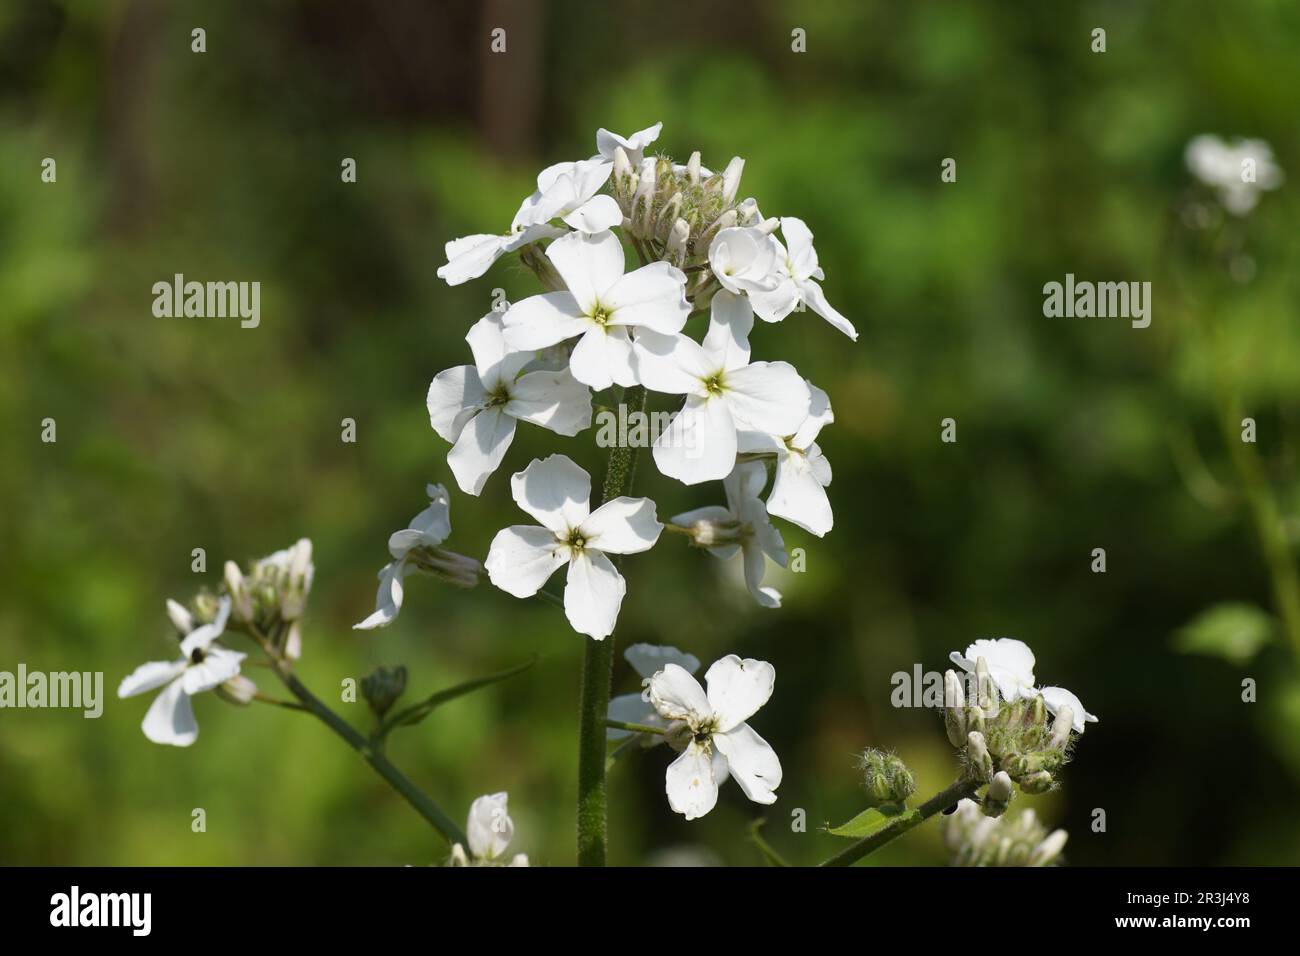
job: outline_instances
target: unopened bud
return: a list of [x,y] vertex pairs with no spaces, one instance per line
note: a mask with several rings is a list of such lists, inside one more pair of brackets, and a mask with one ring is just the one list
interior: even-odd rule
[[1000,771],[991,779],[980,807],[986,816],[996,818],[1005,813],[1014,794],[1014,788],[1010,777],[1005,771]]
[[1052,789],[1054,782],[1051,772],[1043,770],[1019,778],[1020,787],[1025,793],[1034,794],[1040,794],[1045,793]]
[[966,702],[965,695],[960,678],[953,670],[947,670],[944,676],[944,707],[949,708],[964,708]]
[[252,597],[244,576],[237,564],[233,561],[227,560],[224,566],[224,582],[232,601],[231,614],[238,621],[247,623],[251,621],[254,615]]
[[1052,726],[1052,735],[1049,746],[1055,749],[1063,749],[1068,745],[1073,728],[1074,716],[1070,707],[1064,706],[1058,712]]
[[1029,704],[1026,716],[1026,722],[1031,726],[1041,726],[1045,724],[1047,719],[1046,706],[1041,694],[1033,698]]
[[914,775],[899,757],[891,755],[885,759],[885,768],[886,774],[889,779],[890,795],[894,802],[902,804],[916,791],[916,785]]
[[780,218],[772,217],[766,219],[759,223],[754,227],[764,234],[769,235],[773,234],[780,226]]
[[686,171],[689,182],[693,185],[698,185],[700,181],[701,155],[698,151],[694,151],[690,156],[686,165]]
[[742,157],[734,157],[729,163],[723,173],[722,184],[722,199],[728,205],[732,205],[735,201],[745,162]]
[[981,782],[988,782],[993,774],[993,763],[983,734],[976,732],[968,733],[967,744],[968,769],[972,778]]
[[967,728],[968,732],[975,732],[983,734],[986,728],[986,723],[983,711],[977,706],[969,706],[965,712]]
[[1069,835],[1063,830],[1059,829],[1054,831],[1037,845],[1030,854],[1027,866],[1038,867],[1050,865],[1059,856],[1067,841]]
[[394,668],[379,666],[362,680],[361,685],[362,693],[375,716],[382,720],[384,716],[405,691],[407,682],[407,669],[400,665]]
[[997,699],[997,692],[991,677],[986,659],[982,656],[977,659],[976,668],[976,704],[990,714],[996,713]]
[[632,164],[623,147],[619,146],[615,148],[613,167],[613,177],[616,186],[622,189],[627,181],[634,175]]
[[196,626],[192,615],[185,607],[174,600],[168,599],[166,603],[167,613],[173,626],[181,637],[187,636]]
[[672,228],[666,244],[665,257],[671,264],[680,268],[684,265],[687,256],[690,231],[689,225],[684,219],[678,218]]
[[243,706],[250,704],[257,694],[256,684],[250,679],[242,675],[237,674],[220,685],[216,689],[218,696],[230,703]]
[[681,192],[676,190],[660,211],[657,227],[657,232],[660,237],[666,240],[671,234],[678,219],[683,200]]

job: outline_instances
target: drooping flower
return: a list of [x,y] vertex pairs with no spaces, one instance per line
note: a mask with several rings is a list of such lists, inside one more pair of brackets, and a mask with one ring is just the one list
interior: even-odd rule
[[451,532],[449,496],[445,487],[439,484],[429,484],[426,489],[431,504],[411,519],[408,527],[393,533],[388,539],[388,549],[394,560],[380,570],[375,612],[353,628],[364,630],[385,627],[397,618],[403,603],[405,578],[412,573],[421,571],[435,574],[444,580],[461,587],[475,586],[483,569],[477,560],[451,552],[441,546]]
[[1085,731],[1085,722],[1099,722],[1098,716],[1087,712],[1078,697],[1073,693],[1065,688],[1054,686],[1041,688],[1041,693],[1049,713],[1055,716],[1065,709],[1069,709],[1074,731],[1081,734]]
[[[693,675],[700,667],[699,659],[674,647],[639,643],[629,646],[624,652],[624,658],[643,679],[643,684],[668,663],[674,663]],[[609,701],[608,716],[612,720],[663,728],[668,725],[648,701],[642,691],[616,696]],[[622,740],[634,736],[633,732],[610,727],[607,732],[608,740]],[[651,745],[663,742],[663,736],[640,734],[646,744]]]
[[738,435],[738,451],[742,454],[774,455],[776,460],[773,488],[767,500],[768,513],[788,520],[820,537],[830,531],[833,525],[833,513],[825,489],[832,481],[831,467],[815,440],[824,426],[835,420],[825,391],[807,382],[811,397],[809,415],[794,433],[784,437],[746,431]]
[[974,673],[979,658],[985,658],[989,673],[1003,700],[1009,703],[1037,696],[1034,674],[1035,657],[1029,647],[1023,641],[1007,638],[1000,638],[995,640],[983,639],[977,640],[967,647],[964,655],[955,651],[950,653],[950,660],[968,673]]
[[[480,796],[472,804],[467,818],[466,834],[469,844],[469,855],[460,843],[453,844],[450,865],[455,866],[486,866],[503,865],[497,862],[503,858],[514,835],[514,823],[508,812],[508,796],[505,791],[496,794]],[[526,867],[530,864],[526,854],[516,854],[506,866]]]
[[505,341],[502,314],[490,311],[472,327],[466,337],[475,363],[446,370],[435,377],[428,390],[427,405],[432,427],[445,440],[454,444],[447,460],[461,490],[476,497],[503,459],[514,438],[516,421],[528,421],[565,436],[573,436],[591,425],[592,410],[590,392],[566,370],[522,372],[533,353],[509,350]]
[[1220,202],[1227,211],[1237,216],[1244,216],[1255,207],[1262,191],[1277,189],[1283,182],[1283,173],[1274,161],[1272,149],[1267,142],[1257,139],[1238,139],[1229,144],[1215,135],[1203,134],[1195,137],[1188,143],[1184,158],[1189,169],[1201,182],[1214,189]]
[[854,340],[859,336],[852,323],[829,304],[817,280],[825,279],[812,243],[813,235],[802,219],[793,217],[782,217],[780,227],[789,247],[770,236],[770,241],[777,251],[774,274],[776,278],[774,288],[748,290],[756,313],[763,321],[778,322],[785,318],[802,302],[840,331]]
[[723,483],[728,506],[706,506],[672,517],[671,523],[691,530],[693,543],[721,559],[729,559],[739,551],[743,553],[745,580],[750,593],[761,606],[772,608],[781,607],[781,594],[775,588],[761,586],[768,557],[783,567],[789,564],[782,537],[770,521],[768,510],[758,496],[766,483],[766,470],[760,462],[739,463]]
[[174,601],[168,601],[168,615],[177,627],[186,631],[180,643],[181,658],[173,661],[154,661],[142,665],[121,681],[118,690],[119,699],[130,697],[163,687],[141,722],[145,737],[156,743],[188,747],[197,738],[198,728],[190,699],[192,695],[216,688],[238,676],[245,654],[233,651],[215,643],[224,632],[231,608],[231,598],[221,597],[213,621],[194,627],[190,613]]
[[663,526],[656,518],[655,503],[647,498],[617,497],[590,511],[590,475],[561,453],[534,462],[511,478],[512,495],[518,506],[537,520],[541,526],[511,526],[500,531],[493,539],[485,566],[493,584],[519,598],[535,595],[557,569],[568,564],[564,601],[566,615],[574,630],[600,641],[613,632],[626,587],[625,581],[606,554],[628,554],[646,551],[656,543]]
[[447,263],[437,269],[436,275],[452,287],[483,275],[491,265],[503,256],[540,240],[562,236],[566,230],[543,222],[511,230],[505,234],[476,234],[455,239],[444,244]]
[[[690,673],[677,664],[669,663],[650,679],[646,695],[663,719],[683,725],[685,747],[666,772],[666,791],[671,808],[689,820],[704,816],[716,805],[719,783],[728,776],[734,777],[749,799],[760,804],[773,804],[783,775],[779,759],[769,744],[746,723],[771,697],[776,672],[770,663],[729,655],[712,664],[705,676],[707,693]],[[669,741],[675,740],[670,728]]]
[[737,431],[754,431],[779,435],[793,434],[808,416],[811,398],[808,386],[793,367],[785,362],[749,362],[748,334],[754,316],[747,300],[739,295],[719,291],[712,299],[710,326],[701,345],[683,335],[638,334],[635,353],[637,373],[644,385],[651,390],[687,396],[685,404],[654,444],[653,457],[661,473],[690,485],[727,477],[736,463]]
[[599,193],[611,175],[612,166],[601,159],[558,163],[544,169],[538,176],[536,191],[524,201],[516,216],[513,229],[528,228],[558,218],[571,228],[582,233],[594,234],[619,226],[623,218],[617,202],[611,195]]
[[646,328],[664,334],[676,334],[684,325],[691,309],[685,297],[685,274],[665,262],[654,262],[624,275],[625,258],[621,242],[609,231],[591,235],[572,233],[551,244],[546,253],[568,291],[544,293],[525,299],[511,306],[504,316],[505,340],[509,349],[530,351],[544,348],[580,336],[569,361],[573,377],[599,391],[615,383],[627,387],[638,383],[631,359],[631,330]]

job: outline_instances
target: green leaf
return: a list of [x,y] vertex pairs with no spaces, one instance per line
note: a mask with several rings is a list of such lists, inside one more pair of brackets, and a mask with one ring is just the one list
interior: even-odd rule
[[859,839],[869,836],[894,822],[904,815],[915,812],[895,804],[886,804],[879,807],[865,810],[841,826],[827,829],[828,834],[846,838]]
[[1266,644],[1273,640],[1276,632],[1274,618],[1256,606],[1244,603],[1226,602],[1207,608],[1175,634],[1174,647],[1180,652],[1216,656],[1235,664],[1245,664]]
[[523,663],[512,668],[485,677],[473,679],[437,692],[420,702],[398,712],[388,720],[376,731],[374,738],[378,743],[382,743],[389,733],[398,727],[409,726],[419,723],[438,707],[456,698],[517,675],[533,667],[538,662],[538,657],[534,656]]

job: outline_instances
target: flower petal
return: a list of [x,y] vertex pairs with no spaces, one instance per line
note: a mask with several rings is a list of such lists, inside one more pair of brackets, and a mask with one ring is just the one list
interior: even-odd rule
[[784,362],[758,362],[727,372],[725,380],[725,396],[739,427],[782,436],[793,435],[808,415],[811,398],[808,386],[792,365]]
[[795,217],[781,217],[781,230],[787,246],[787,258],[789,262],[791,275],[799,281],[815,275],[819,267],[818,260],[813,244],[813,235],[803,220]]
[[568,292],[550,292],[529,297],[511,305],[503,317],[505,346],[514,351],[534,351],[546,348],[581,334],[591,327],[591,322],[585,315],[574,296]]
[[[609,719],[627,723],[633,723],[664,728],[667,724],[643,698],[640,692],[615,696],[611,698],[607,713]],[[615,728],[607,728],[607,739],[614,741],[626,739],[636,735],[634,732]],[[663,738],[658,738],[653,742],[661,742]]]
[[990,675],[1003,699],[1010,703],[1022,698],[1028,698],[1034,696],[1034,655],[1025,643],[1015,639],[1001,638],[995,640],[983,639],[977,640],[967,647],[964,656],[955,651],[950,654],[951,661],[968,672],[974,673],[979,658],[983,657],[988,665]]
[[609,322],[614,325],[645,327],[662,334],[676,334],[683,328],[691,310],[685,296],[685,274],[667,262],[653,262],[621,277],[602,295],[601,304],[610,311]]
[[621,225],[624,216],[616,200],[611,195],[603,194],[595,196],[562,217],[565,223],[581,233],[593,234],[608,230]]
[[389,626],[398,615],[403,602],[404,590],[404,578],[410,571],[412,566],[403,561],[394,561],[385,566],[379,573],[379,583],[376,595],[376,610],[361,622],[354,625],[354,629],[367,630]]
[[483,389],[490,392],[513,381],[518,373],[533,357],[530,351],[514,351],[507,347],[504,335],[503,313],[491,311],[472,326],[465,338],[474,357],[475,367]]
[[736,428],[727,400],[715,397],[705,398],[690,394],[682,409],[654,443],[653,457],[661,473],[689,485],[723,478],[731,472],[735,464],[737,443]]
[[774,749],[756,732],[747,724],[743,723],[725,733],[714,733],[712,740],[714,747],[726,757],[729,772],[750,800],[762,804],[773,804],[776,800],[775,791],[782,781],[782,768]]
[[481,796],[473,801],[467,820],[466,833],[471,853],[479,860],[493,861],[505,853],[514,835],[514,824],[508,813],[508,793],[500,792],[495,794]]
[[651,676],[646,686],[648,700],[658,713],[667,720],[687,720],[702,721],[712,716],[712,706],[702,686],[687,670],[677,663],[669,662],[662,669]]
[[609,559],[600,551],[584,550],[571,556],[564,596],[564,604],[567,617],[574,631],[602,641],[613,632],[626,587],[625,581]]
[[579,530],[588,547],[601,552],[620,554],[638,553],[650,549],[657,541],[664,526],[657,520],[655,503],[649,498],[621,496],[602,504],[581,523]]
[[683,815],[686,820],[698,819],[713,809],[717,801],[718,789],[713,770],[713,756],[708,749],[693,740],[668,768],[666,774],[666,792],[670,806],[674,811]]
[[510,398],[505,407],[505,413],[514,418],[542,426],[560,435],[573,436],[590,426],[592,418],[591,394],[589,388],[576,380],[568,370],[530,372],[520,377],[510,389]]
[[187,662],[183,660],[149,662],[141,665],[121,681],[117,693],[119,698],[128,698],[157,688],[179,677],[186,667]]
[[515,420],[505,413],[504,407],[497,406],[481,411],[469,421],[446,458],[462,491],[475,496],[480,494],[488,478],[500,465],[513,440],[515,429]]
[[769,514],[786,519],[817,536],[824,536],[833,527],[833,515],[829,499],[824,488],[817,478],[811,462],[800,452],[793,452],[778,460],[773,488],[766,505]]
[[238,674],[245,654],[218,647],[211,647],[205,654],[201,662],[187,667],[181,677],[181,683],[185,693],[191,695],[210,690]]
[[564,454],[553,454],[542,460],[534,459],[526,469],[513,475],[511,481],[512,494],[516,503],[543,526],[558,535],[564,535],[576,528],[588,517],[591,488],[590,475]]
[[146,714],[141,725],[145,736],[152,742],[177,746],[189,746],[197,738],[198,730],[189,696],[184,691],[179,679],[167,685],[155,699]]
[[482,275],[504,252],[509,237],[495,234],[476,234],[446,242],[445,251],[448,262],[437,269],[436,275],[452,286],[458,285]]
[[465,424],[482,408],[486,401],[486,394],[476,369],[472,366],[460,366],[443,371],[434,378],[427,393],[427,407],[432,427],[443,440],[453,443],[458,439]]
[[835,328],[856,341],[858,334],[852,323],[829,304],[819,284],[810,278],[799,283],[799,287],[808,306],[825,319]]
[[511,526],[498,532],[493,539],[485,565],[490,581],[497,587],[517,597],[526,598],[536,594],[556,570],[568,561],[567,549],[561,546],[551,531],[534,526]]
[[616,383],[626,387],[638,383],[632,360],[632,346],[627,329],[621,327],[590,325],[587,332],[579,339],[570,358],[570,370],[576,380],[590,386],[597,391],[607,388]]
[[716,293],[711,302],[710,324],[701,346],[709,356],[712,364],[721,369],[732,370],[747,366],[750,360],[750,348],[748,338],[753,326],[754,310],[746,296],[733,294],[724,290]]
[[773,691],[776,670],[770,663],[754,659],[743,660],[732,653],[716,661],[705,674],[708,701],[717,720],[717,732],[725,733],[745,722],[767,702]]
[[685,335],[666,335],[646,330],[639,330],[633,346],[633,363],[638,381],[650,390],[670,394],[704,394],[703,382],[721,370],[721,366],[697,343]]
[[1072,692],[1062,687],[1050,686],[1041,689],[1041,694],[1048,711],[1055,716],[1064,707],[1068,707],[1071,711],[1073,718],[1073,727],[1076,733],[1083,733],[1085,729],[1085,722],[1098,722],[1099,718],[1087,712],[1078,697]]
[[575,232],[558,239],[548,247],[547,254],[574,299],[581,313],[590,316],[603,301],[603,294],[623,276],[625,259],[622,244],[612,232],[607,231],[591,235]]
[[642,678],[650,678],[669,663],[674,663],[692,674],[700,667],[699,659],[672,646],[654,645],[647,643],[637,643],[627,647],[623,653],[624,658]]

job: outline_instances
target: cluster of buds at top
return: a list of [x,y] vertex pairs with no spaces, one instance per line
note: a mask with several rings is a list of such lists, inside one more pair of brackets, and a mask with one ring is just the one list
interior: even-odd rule
[[[1054,720],[1049,719],[1044,698],[1036,693],[1008,703],[1001,698],[983,657],[977,660],[972,692],[967,696],[960,678],[951,670],[945,674],[945,726],[950,743],[964,750],[966,778],[982,784],[990,784],[1003,775],[1017,784],[1024,793],[1042,794],[1055,786],[1054,773],[1067,762],[1072,741],[1074,716],[1068,707],[1060,708]],[[999,784],[997,798],[989,801],[990,816],[996,816],[1005,810],[1011,795],[1002,796],[1003,787]]]
[[973,800],[961,800],[954,813],[943,818],[942,825],[944,840],[952,854],[952,865],[959,866],[1048,866],[1056,862],[1067,840],[1067,832],[1059,829],[1049,833],[1038,820],[1033,810],[1027,808],[1013,818],[990,819]]
[[714,173],[701,166],[699,152],[692,153],[686,165],[676,164],[666,156],[645,157],[636,168],[621,147],[615,151],[611,190],[624,215],[624,227],[633,238],[648,245],[652,257],[664,260],[679,268],[706,261],[711,241],[721,230],[736,226],[756,226],[770,233],[779,226],[778,220],[761,221],[756,203],[751,199],[737,204],[736,199],[744,163],[740,157],[733,158],[722,173]]
[[227,561],[224,570],[224,587],[232,602],[231,617],[234,622],[252,627],[272,640],[276,648],[292,659],[299,657],[301,645],[298,623],[304,612],[314,575],[311,541],[307,539],[301,539],[292,546],[253,562],[245,574],[234,561]]
[[863,773],[863,781],[871,806],[876,807],[888,804],[902,805],[916,791],[915,777],[901,759],[894,755],[875,749],[867,749],[860,757],[859,766]]

